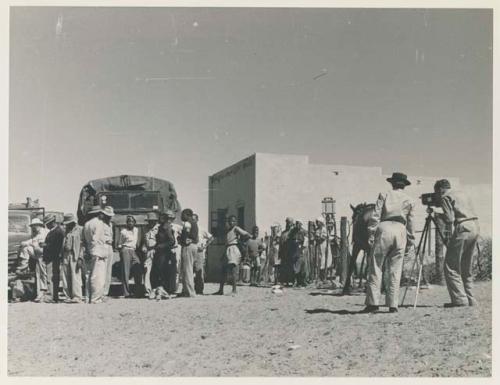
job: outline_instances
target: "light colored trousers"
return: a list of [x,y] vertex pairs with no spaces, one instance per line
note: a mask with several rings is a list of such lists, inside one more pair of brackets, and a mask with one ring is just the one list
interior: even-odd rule
[[148,250],[146,255],[146,259],[144,263],[145,270],[144,275],[144,285],[146,293],[149,294],[152,292],[152,288],[150,278],[152,266],[152,262],[154,257],[155,249],[150,249],[152,250]]
[[62,277],[63,291],[67,299],[82,299],[82,281],[81,270],[76,271],[77,263],[74,259],[73,254],[63,257],[61,268]]
[[112,268],[114,261],[114,254],[113,249],[111,245],[107,245],[107,249],[106,268],[106,274],[104,286],[103,295],[105,296],[109,295],[109,293],[112,277]]
[[474,300],[472,292],[473,280],[472,269],[473,257],[479,234],[479,225],[477,220],[464,222],[456,226],[453,234],[448,244],[444,264],[444,275],[452,304],[461,305],[473,304]]
[[379,225],[376,231],[372,254],[367,257],[369,262],[366,301],[366,305],[378,306],[383,276],[383,268],[385,262],[386,279],[385,283],[386,293],[386,306],[397,308],[399,300],[399,290],[404,256],[407,240],[406,226],[398,222],[388,221],[382,221]]
[[89,264],[89,275],[87,283],[88,290],[87,295],[90,303],[94,303],[103,299],[106,280],[107,266],[107,258],[103,258],[98,256],[92,255]]
[[35,276],[36,274],[36,285],[37,295],[39,298],[42,294],[46,294],[48,290],[50,294],[52,290],[51,270],[49,272],[49,267],[47,263],[43,260],[42,256],[36,259]]
[[196,244],[190,244],[190,245],[182,247],[181,256],[181,271],[182,291],[183,295],[190,297],[195,297],[196,295],[194,285],[194,261],[198,254],[197,249],[198,248]]

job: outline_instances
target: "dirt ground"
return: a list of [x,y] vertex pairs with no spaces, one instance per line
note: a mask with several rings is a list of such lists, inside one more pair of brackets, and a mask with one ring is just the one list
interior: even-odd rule
[[[12,376],[371,376],[491,376],[491,282],[477,283],[475,291],[481,306],[449,309],[441,307],[449,299],[445,288],[436,286],[421,292],[418,309],[401,308],[398,314],[381,313],[377,314],[354,314],[363,308],[364,295],[342,297],[325,290],[311,289],[288,289],[281,295],[271,293],[271,288],[240,287],[237,296],[200,296],[194,299],[178,298],[159,302],[143,299],[109,299],[108,303],[93,305],[17,303],[8,305],[8,373]],[[206,293],[216,292],[216,286],[208,283]],[[413,300],[414,291],[410,291],[409,302]]]

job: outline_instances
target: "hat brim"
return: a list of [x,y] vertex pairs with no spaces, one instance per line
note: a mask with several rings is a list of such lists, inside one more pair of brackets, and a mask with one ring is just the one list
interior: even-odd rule
[[45,225],[42,223],[35,223],[33,224],[28,225],[31,227],[39,226],[42,227]]
[[46,221],[44,221],[45,226],[46,225],[48,224],[56,221],[56,218],[54,217]]
[[72,223],[76,223],[76,220],[70,220],[68,221],[63,221],[62,224],[65,225]]
[[106,216],[111,218],[112,217],[115,215],[114,213],[112,214],[107,213],[103,210],[99,211],[104,214]]
[[397,182],[405,184],[405,186],[407,186],[411,185],[411,182],[407,180],[403,180],[390,178],[385,179],[390,183],[399,183]]

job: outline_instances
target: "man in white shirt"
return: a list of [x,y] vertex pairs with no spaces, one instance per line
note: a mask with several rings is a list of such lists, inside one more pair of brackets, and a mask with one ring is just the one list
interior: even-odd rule
[[138,230],[136,226],[135,227],[136,221],[132,215],[128,215],[126,221],[126,227],[121,230],[117,249],[120,250],[120,256],[122,264],[122,282],[123,296],[127,297],[131,297],[132,295],[129,285],[130,274],[132,273],[134,280],[135,291],[134,295],[138,297],[140,293],[139,287],[140,287],[142,279],[141,268],[141,263],[136,251],[138,244]]
[[405,251],[414,243],[413,224],[413,216],[414,204],[412,198],[403,192],[404,188],[411,184],[406,175],[396,172],[387,180],[392,186],[392,190],[388,192],[379,194],[373,215],[368,221],[369,243],[374,247],[369,256],[367,289],[366,298],[366,308],[361,312],[368,313],[378,311],[384,264],[388,275],[388,284],[386,288],[386,305],[391,313],[397,312],[399,297],[399,287]]
[[109,237],[106,233],[104,219],[104,215],[111,217],[114,215],[112,207],[106,207],[103,211],[99,206],[95,206],[88,214],[98,214],[85,223],[83,231],[88,265],[87,294],[89,303],[102,303],[103,299],[106,280],[106,276],[107,260],[109,256]]

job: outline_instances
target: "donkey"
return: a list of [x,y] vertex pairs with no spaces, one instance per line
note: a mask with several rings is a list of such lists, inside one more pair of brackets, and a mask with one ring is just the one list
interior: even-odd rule
[[[369,236],[368,231],[368,221],[372,216],[375,208],[375,204],[367,204],[366,202],[357,205],[356,207],[350,205],[353,212],[352,219],[352,241],[353,245],[351,258],[349,263],[347,275],[343,291],[343,294],[351,295],[352,288],[351,281],[351,277],[356,268],[356,263],[359,252],[363,249],[364,255],[361,270],[363,270],[363,266],[365,258],[371,248],[368,241]],[[362,275],[364,271],[362,271],[357,275]]]

